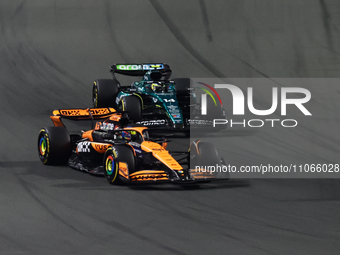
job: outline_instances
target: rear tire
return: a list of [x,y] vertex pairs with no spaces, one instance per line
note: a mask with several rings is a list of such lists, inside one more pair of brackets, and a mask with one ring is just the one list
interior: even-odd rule
[[134,154],[132,150],[129,146],[125,145],[121,145],[123,146],[113,146],[107,149],[107,150],[104,155],[104,175],[108,182],[115,185],[123,184],[122,178],[119,173],[119,163],[125,163],[127,167],[127,174],[129,177],[129,174],[135,171],[135,158]]
[[[190,119],[190,111],[191,97],[188,88],[190,88],[190,78],[176,78],[172,80],[175,82],[176,95],[178,104],[182,112],[183,118],[185,125],[187,120]],[[187,137],[191,135],[186,135]]]
[[126,96],[121,99],[121,103],[120,107],[122,111],[126,111],[128,113],[129,119],[135,122],[140,121],[142,118],[142,109],[141,100],[136,96]]
[[118,94],[119,90],[119,83],[117,80],[113,79],[99,79],[94,81],[92,93],[93,107],[97,108],[106,107],[116,107],[116,105],[115,100]]
[[43,164],[50,165],[59,165],[66,164],[71,154],[71,143],[70,136],[66,128],[62,127],[57,127],[51,126],[53,127],[46,127],[40,130],[38,137],[38,149],[39,157]]

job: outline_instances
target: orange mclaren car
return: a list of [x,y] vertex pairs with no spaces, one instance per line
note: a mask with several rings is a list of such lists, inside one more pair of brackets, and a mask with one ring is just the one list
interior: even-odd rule
[[[216,150],[211,143],[196,141],[192,142],[188,151],[167,151],[167,140],[163,138],[153,139],[149,137],[147,126],[128,125],[128,120],[123,117],[123,113],[118,113],[112,108],[96,108],[94,109],[76,109],[54,110],[51,118],[54,126],[42,128],[38,136],[38,151],[40,159],[45,165],[66,164],[73,168],[98,175],[104,175],[109,183],[113,184],[124,183],[147,183],[166,182],[181,183],[204,182],[225,179],[208,170],[206,166],[224,167],[224,160],[219,158]],[[83,120],[92,120],[94,128],[87,131],[83,131],[79,134],[70,134],[63,123],[62,119]]]

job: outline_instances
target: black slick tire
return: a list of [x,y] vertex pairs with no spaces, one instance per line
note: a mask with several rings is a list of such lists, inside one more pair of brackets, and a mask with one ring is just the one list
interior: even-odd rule
[[41,129],[38,136],[38,151],[39,157],[43,164],[50,165],[61,165],[66,164],[71,154],[71,143],[70,136],[66,128],[62,127],[57,127],[51,126],[53,127],[46,127]]
[[190,169],[194,169],[199,166],[204,168],[206,167],[220,165],[220,161],[218,153],[215,147],[212,143],[206,142],[202,142],[199,140],[191,143],[189,153]]
[[127,96],[122,98],[121,101],[120,109],[123,111],[126,111],[128,114],[129,119],[135,122],[140,121],[142,118],[142,106],[140,98],[136,96],[132,95],[133,96]]
[[119,165],[120,163],[124,165],[125,172],[124,175],[129,176],[129,174],[135,171],[135,157],[133,151],[131,147],[127,145],[122,145],[118,146],[113,146],[108,148],[104,155],[103,163],[104,167],[104,175],[106,179],[110,184],[119,185],[125,182],[122,180],[128,181],[128,179],[121,176],[119,172]]
[[111,79],[97,79],[99,80],[95,80],[93,85],[92,94],[93,107],[97,108],[106,107],[116,107],[116,105],[115,100],[119,90],[119,84],[117,80]]

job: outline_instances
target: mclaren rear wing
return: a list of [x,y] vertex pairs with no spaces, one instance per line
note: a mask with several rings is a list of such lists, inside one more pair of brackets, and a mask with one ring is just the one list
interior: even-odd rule
[[113,114],[117,113],[115,109],[113,108],[89,108],[87,109],[67,109],[55,110],[53,111],[53,115],[51,116],[50,117],[54,125],[57,126],[65,127],[63,123],[62,124],[62,119],[81,120],[87,120],[102,119],[110,117]]

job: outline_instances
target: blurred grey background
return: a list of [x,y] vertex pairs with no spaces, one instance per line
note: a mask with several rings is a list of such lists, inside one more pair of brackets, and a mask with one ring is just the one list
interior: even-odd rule
[[[110,186],[104,180],[64,167],[45,167],[38,160],[36,144],[37,135],[41,127],[52,124],[48,117],[54,109],[72,107],[89,107],[91,103],[91,90],[93,79],[110,77],[109,66],[116,62],[166,62],[172,67],[173,77],[288,78],[338,78],[340,68],[339,2],[334,0],[309,1],[305,0],[286,1],[246,0],[211,1],[203,0],[172,1],[152,0],[101,1],[79,0],[44,0],[0,1],[0,103],[1,131],[0,178],[0,245],[2,254],[204,254],[339,254],[339,180],[274,179],[270,180],[231,180],[225,183],[186,188],[170,186],[135,188]],[[217,141],[216,146],[226,158],[234,162],[260,162],[265,152],[265,159],[277,162],[300,159],[308,163],[311,158],[333,163],[339,150],[338,89],[336,85],[329,87],[315,84],[310,87],[313,94],[318,94],[320,100],[312,102],[314,112],[329,112],[329,115],[311,119],[310,125],[280,133],[280,140],[275,139],[276,128],[269,137],[260,132],[237,131],[229,130],[223,132],[223,139],[208,137]],[[187,149],[188,141],[175,137],[173,147]],[[303,146],[294,147],[293,140]]]

